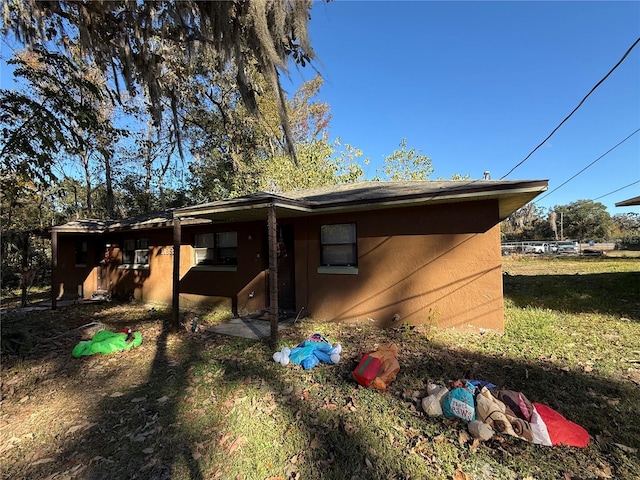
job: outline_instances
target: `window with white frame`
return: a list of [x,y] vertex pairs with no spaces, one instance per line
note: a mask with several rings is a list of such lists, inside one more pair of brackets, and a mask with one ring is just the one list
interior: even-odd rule
[[353,267],[357,266],[357,244],[356,227],[355,223],[346,223],[342,224],[321,225],[321,266],[346,266]]
[[125,239],[122,248],[122,264],[133,265],[148,265],[149,259],[148,239],[144,238],[138,239]]
[[208,233],[196,234],[194,239],[195,261],[195,265],[212,265],[237,266],[237,232],[219,232],[217,233]]

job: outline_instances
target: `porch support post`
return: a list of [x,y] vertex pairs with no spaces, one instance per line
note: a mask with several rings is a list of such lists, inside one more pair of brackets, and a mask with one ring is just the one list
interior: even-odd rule
[[59,287],[57,283],[58,251],[58,232],[52,229],[51,234],[51,309],[56,311],[57,307],[57,298]]
[[268,210],[268,239],[269,261],[269,294],[270,316],[270,324],[271,342],[273,347],[277,347],[278,337],[278,280],[277,263],[278,259],[277,244],[277,222],[275,205],[272,203]]
[[174,216],[173,221],[173,273],[172,278],[173,282],[172,295],[172,332],[176,334],[179,330],[180,324],[179,312],[180,276],[180,259],[181,237],[181,226],[180,219]]

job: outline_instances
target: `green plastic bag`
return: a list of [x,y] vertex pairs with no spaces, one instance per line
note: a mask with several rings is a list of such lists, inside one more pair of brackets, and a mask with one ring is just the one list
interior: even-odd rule
[[79,342],[74,348],[71,355],[76,358],[83,356],[92,355],[97,353],[106,354],[126,350],[130,350],[131,348],[140,346],[142,342],[142,337],[140,332],[133,332],[133,337],[131,341],[127,342],[127,333],[119,332],[111,332],[106,330],[102,330],[94,335],[91,340]]

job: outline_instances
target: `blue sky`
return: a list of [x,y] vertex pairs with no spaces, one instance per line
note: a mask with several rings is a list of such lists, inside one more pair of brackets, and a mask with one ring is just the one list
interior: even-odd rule
[[[311,13],[310,36],[318,58],[316,64],[325,81],[319,97],[331,106],[330,135],[361,149],[371,162],[366,168],[369,179],[405,137],[409,146],[432,158],[435,179],[463,173],[479,179],[488,170],[493,180],[503,177],[549,135],[607,73],[640,36],[640,1],[565,2],[351,1],[336,0],[330,3],[315,1]],[[549,193],[640,128],[640,44],[541,148],[505,178],[510,179],[549,179]],[[538,205],[548,208],[588,198],[605,204],[610,214],[640,211],[640,207],[614,207],[615,203],[640,194],[640,182],[617,192],[613,191],[640,180],[640,131],[557,191],[539,196]],[[313,69],[292,69],[283,86],[292,94],[301,82],[316,75]],[[3,65],[2,88],[14,87]],[[2,58],[10,58],[10,48],[2,41]]]
[[[435,171],[431,178],[447,178],[456,173],[480,178],[487,169],[498,180],[522,160],[577,106],[584,96],[601,80],[640,36],[640,2],[395,2],[338,0],[331,3],[314,2],[310,25],[311,39],[325,83],[319,97],[330,104],[333,115],[329,134],[362,149],[371,162],[366,171],[370,177],[405,136],[409,148],[416,148],[431,158]],[[548,179],[550,192],[640,128],[640,44],[572,116],[542,147],[506,179]],[[604,195],[640,179],[640,131],[567,184],[536,203],[547,208],[583,199],[596,199],[606,205],[610,214],[640,211],[638,207],[615,208],[614,203],[640,194],[640,183],[598,199]],[[291,71],[285,86],[291,93],[300,82],[315,74],[308,68]]]

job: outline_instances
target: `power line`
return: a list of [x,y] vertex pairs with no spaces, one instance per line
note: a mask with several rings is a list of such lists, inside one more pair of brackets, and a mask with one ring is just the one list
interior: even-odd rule
[[637,44],[640,43],[640,36],[629,48],[621,58],[607,74],[595,85],[571,112],[571,113],[564,118],[543,141],[539,144],[521,161],[517,164],[506,174],[500,178],[501,180],[505,178],[530,158],[541,146],[545,144],[566,121],[577,111],[591,94],[611,75],[630,53]]
[[599,157],[586,166],[559,186],[547,193],[542,197],[536,200],[537,202],[542,200],[547,197],[572,180],[601,159],[612,151],[619,146],[625,142],[638,132],[640,132],[640,128],[639,128],[629,135],[624,139],[611,148]]
[[640,183],[640,179],[636,181],[631,183],[615,190],[608,193],[600,196],[592,200],[598,200],[602,198],[617,192],[629,187],[630,186]]

